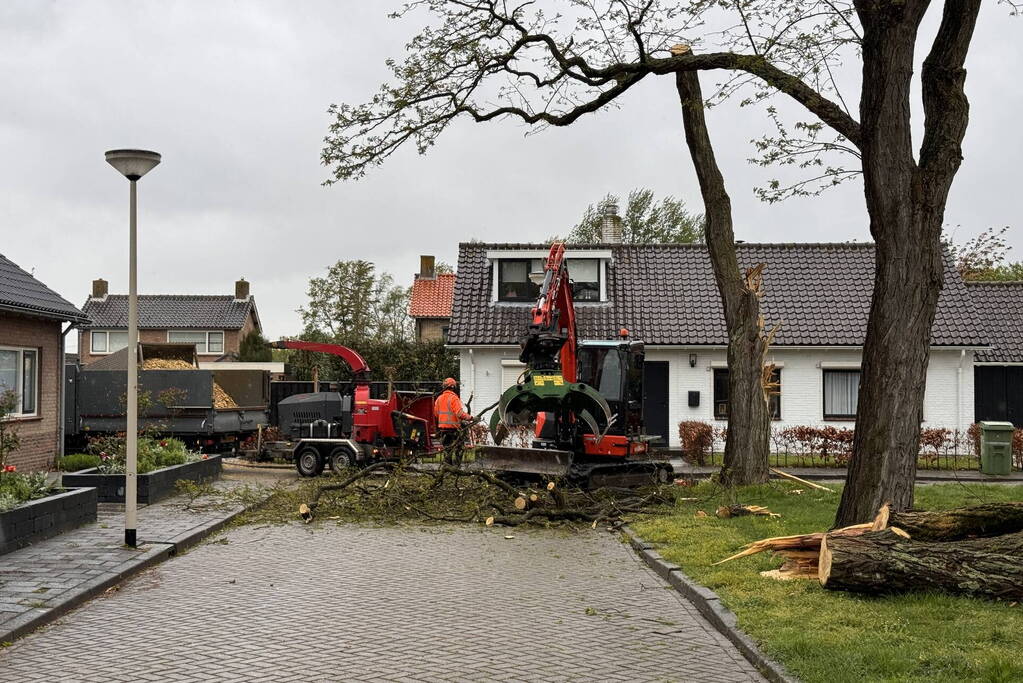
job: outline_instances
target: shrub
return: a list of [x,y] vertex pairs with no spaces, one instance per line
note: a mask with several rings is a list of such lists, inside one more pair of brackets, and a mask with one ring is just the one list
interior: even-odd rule
[[683,456],[691,462],[701,465],[706,463],[706,456],[714,445],[715,429],[711,424],[699,421],[682,421],[679,425],[679,436]]
[[[172,438],[163,439],[144,436],[138,438],[137,471],[142,474],[158,469],[197,460],[200,456],[198,454],[189,452],[182,441]],[[98,466],[101,473],[108,474],[124,473],[125,469],[126,454],[125,439],[123,433],[118,435],[98,437],[91,440],[87,448],[90,454],[97,456],[100,460]]]
[[15,471],[0,472],[0,512],[5,512],[23,503],[49,496],[53,489],[46,482],[45,474],[40,472],[28,474],[22,474]]
[[71,472],[98,467],[101,461],[100,457],[97,455],[86,453],[67,454],[58,459],[58,470],[65,472]]

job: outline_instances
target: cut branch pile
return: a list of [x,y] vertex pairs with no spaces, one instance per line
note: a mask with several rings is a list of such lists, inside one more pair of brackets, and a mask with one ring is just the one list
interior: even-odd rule
[[783,580],[803,578],[816,579],[827,589],[876,594],[922,590],[931,590],[960,595],[1011,600],[1023,600],[1023,503],[992,503],[944,511],[912,511],[896,513],[883,505],[873,523],[860,524],[826,532],[763,539],[747,545],[742,551],[717,563],[723,563],[769,550],[785,560],[779,569],[761,572],[763,576]]
[[583,523],[593,526],[619,526],[626,516],[650,510],[659,505],[674,504],[677,495],[675,487],[667,485],[638,489],[605,488],[586,491],[562,486],[555,481],[527,486],[514,485],[486,471],[471,470],[445,464],[436,469],[394,462],[379,462],[326,483],[303,489],[299,514],[307,523],[316,518],[394,521],[404,520],[479,523],[487,525],[516,526],[523,524],[552,525]]

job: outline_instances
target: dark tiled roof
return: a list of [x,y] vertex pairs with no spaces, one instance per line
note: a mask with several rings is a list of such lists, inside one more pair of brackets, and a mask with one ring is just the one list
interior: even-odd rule
[[[569,250],[588,249],[612,250],[608,279],[609,304],[577,304],[577,322],[581,338],[613,339],[621,327],[627,327],[635,338],[650,344],[675,345],[726,345],[727,339],[721,304],[705,245],[569,245]],[[763,308],[767,325],[782,324],[774,343],[783,346],[857,346],[864,341],[874,274],[874,248],[872,244],[838,243],[834,244],[740,244],[737,249],[741,268],[765,263]],[[460,249],[452,319],[448,339],[451,344],[516,344],[526,325],[529,306],[491,302],[491,272],[486,254],[490,250],[537,250],[546,253],[546,245],[462,243]],[[946,284],[938,305],[932,340],[933,345],[985,346],[986,340],[973,320],[972,305],[964,284],[946,257]]]
[[[139,329],[242,329],[248,314],[256,309],[254,299],[236,300],[230,295],[139,295]],[[108,329],[127,328],[128,295],[109,295],[103,299],[90,298],[82,308],[92,320],[89,328]]]
[[409,315],[413,317],[436,318],[450,318],[456,274],[451,273],[438,274],[435,278],[417,278],[413,284],[409,309]]
[[88,319],[83,312],[5,257],[0,253],[0,308],[69,321],[84,322]]
[[976,315],[983,324],[991,349],[978,352],[975,358],[976,362],[1007,363],[1016,363],[1023,362],[1023,282],[969,282],[967,288],[976,307]]

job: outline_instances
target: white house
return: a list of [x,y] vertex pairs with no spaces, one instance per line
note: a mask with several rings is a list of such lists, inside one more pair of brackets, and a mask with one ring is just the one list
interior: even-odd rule
[[[671,448],[679,445],[677,424],[684,420],[700,420],[724,426],[728,414],[726,335],[721,305],[705,245],[568,245],[566,255],[575,293],[579,339],[614,339],[622,328],[646,345],[644,408],[648,432],[662,436]],[[860,363],[873,283],[875,249],[872,244],[738,244],[740,266],[765,263],[763,308],[767,325],[781,324],[768,358],[778,366],[780,392],[773,407],[778,426],[819,425],[852,426],[858,394]],[[541,269],[548,245],[461,243],[448,343],[459,351],[463,399],[472,394],[475,410],[497,401],[502,391],[514,383],[524,367],[518,360],[518,340],[525,330],[537,291],[527,274]],[[934,326],[923,417],[927,426],[966,429],[974,420],[974,354],[988,349],[966,286],[947,260],[945,282]]]

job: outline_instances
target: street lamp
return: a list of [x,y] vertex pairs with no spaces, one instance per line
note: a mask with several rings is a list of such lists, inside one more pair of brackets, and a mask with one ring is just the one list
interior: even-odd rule
[[105,152],[106,161],[130,180],[129,282],[128,329],[126,457],[125,486],[125,545],[132,547],[137,547],[137,447],[138,425],[137,365],[138,353],[137,268],[137,199],[136,182],[161,162],[161,157],[158,153],[144,150],[120,149]]

